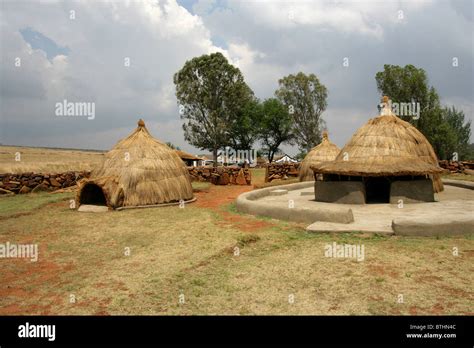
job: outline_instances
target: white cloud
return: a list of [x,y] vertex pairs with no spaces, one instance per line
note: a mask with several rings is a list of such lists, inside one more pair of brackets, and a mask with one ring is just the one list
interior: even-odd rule
[[[188,150],[192,149],[184,140],[177,108],[172,77],[183,65],[185,61],[200,55],[219,51],[240,68],[247,82],[259,98],[272,97],[281,77],[295,72],[315,73],[329,89],[328,108],[323,115],[332,138],[342,146],[358,127],[375,115],[378,98],[374,76],[386,64],[413,64],[424,69],[446,103],[452,102],[464,110],[468,119],[472,119],[472,79],[472,21],[458,13],[473,7],[464,4],[456,10],[448,2],[414,1],[232,1],[199,0],[193,7],[194,15],[172,0],[115,1],[58,2],[39,3],[34,7],[28,2],[4,1],[0,14],[2,58],[0,69],[2,127],[0,127],[0,142],[9,143],[71,147],[86,142],[89,147],[108,148],[134,128],[137,118],[143,117],[155,136],[165,141],[171,141]],[[58,119],[53,115],[54,103],[63,100],[96,101],[96,117],[95,121]],[[44,51],[30,48],[18,31],[29,27],[54,40],[58,46],[70,48],[67,56],[60,55],[48,60]],[[459,57],[461,64],[455,71],[450,64],[452,57]],[[13,66],[15,57],[22,57],[22,67],[18,69]],[[350,57],[350,67],[344,68],[341,61],[345,57]],[[123,66],[125,57],[130,57],[130,67]],[[71,9],[75,11],[76,20],[69,19]],[[398,21],[399,10],[403,10],[404,20]],[[212,40],[217,42],[226,49],[215,46]]]
[[[225,12],[234,13],[236,12],[258,24],[273,29],[289,29],[302,26],[324,30],[338,31],[344,33],[357,33],[378,39],[383,38],[383,31],[382,24],[398,22],[398,10],[410,11],[418,10],[427,5],[427,1],[417,1],[405,3],[401,6],[399,1],[313,1],[309,0],[289,1],[279,1],[265,0],[263,1],[237,1],[229,3],[229,9],[220,11],[221,14]],[[194,7],[204,12],[209,11],[210,6],[201,5]]]
[[[2,20],[1,41],[6,50],[2,50],[2,60],[6,62],[0,69],[2,84],[2,128],[1,141],[6,143],[31,141],[31,132],[22,132],[25,126],[43,128],[43,132],[58,140],[58,146],[68,145],[78,130],[78,120],[61,120],[61,131],[69,133],[72,137],[55,134],[57,121],[52,111],[55,103],[64,99],[72,101],[96,101],[97,117],[93,124],[85,120],[81,127],[89,127],[92,133],[101,134],[111,128],[134,127],[137,115],[156,122],[167,122],[172,119],[179,127],[181,122],[177,112],[172,75],[180,69],[186,60],[198,55],[223,50],[212,45],[209,31],[198,16],[192,14],[172,0],[158,1],[147,0],[138,2],[131,1],[125,2],[110,1],[65,3],[59,2],[38,4],[34,6],[20,2],[8,2],[2,5]],[[67,56],[58,55],[49,62],[44,51],[30,48],[18,31],[28,27],[55,41],[57,45],[70,48]],[[15,56],[22,58],[22,66],[16,69],[13,64]],[[110,141],[100,136],[98,142],[109,145]],[[37,141],[44,142],[47,137],[41,137],[39,129]],[[71,9],[75,11],[75,20],[69,18]],[[131,65],[127,68],[124,63],[128,56]],[[36,103],[30,99],[35,96],[39,99]],[[161,130],[156,135],[160,137]]]

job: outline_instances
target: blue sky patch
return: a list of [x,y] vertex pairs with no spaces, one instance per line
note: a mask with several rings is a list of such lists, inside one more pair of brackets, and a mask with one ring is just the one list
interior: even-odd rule
[[193,6],[199,1],[197,0],[177,0],[177,3],[181,6],[188,10],[191,14],[194,14],[193,10]]
[[21,35],[26,42],[30,44],[33,49],[39,49],[45,52],[47,56],[48,60],[52,60],[55,56],[60,55],[68,55],[71,50],[67,47],[63,47],[59,46],[51,39],[39,32],[31,28],[26,28],[20,30]]

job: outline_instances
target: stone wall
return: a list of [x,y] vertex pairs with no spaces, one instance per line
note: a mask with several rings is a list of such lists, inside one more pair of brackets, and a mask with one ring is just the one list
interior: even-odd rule
[[300,163],[283,163],[279,164],[273,163],[266,166],[265,177],[265,182],[270,182],[274,180],[280,179],[285,180],[291,177],[298,177],[299,171]]
[[[30,173],[12,174],[10,173],[0,174],[0,194],[21,194],[33,192],[48,191],[52,191],[73,186],[82,178],[89,178],[90,172],[86,171],[76,172],[72,171],[68,172],[55,174],[39,173]],[[249,168],[230,167],[187,167],[192,181],[210,182],[216,185],[251,185],[251,174]]]
[[439,164],[441,168],[449,170],[452,173],[462,173],[469,174],[473,175],[474,174],[473,169],[474,171],[474,161],[456,161],[440,160]]
[[[266,164],[265,182],[271,182],[272,180],[281,179],[285,180],[291,177],[298,177],[300,163],[293,164],[289,163],[278,164],[272,163],[272,164]],[[474,161],[456,161],[440,160],[439,165],[441,168],[449,170],[452,173],[462,173],[467,174],[474,175]]]
[[216,185],[251,185],[251,174],[249,168],[241,168],[237,166],[227,166],[209,167],[188,167],[188,171],[192,181],[210,182]]
[[90,176],[90,172],[83,171],[81,172],[68,172],[56,174],[34,173],[10,174],[12,173],[0,174],[0,194],[20,194],[32,192],[47,191],[51,191],[72,186],[74,186],[78,180]]

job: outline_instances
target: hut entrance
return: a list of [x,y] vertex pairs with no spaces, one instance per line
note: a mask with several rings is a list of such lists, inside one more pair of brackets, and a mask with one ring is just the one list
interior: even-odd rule
[[377,203],[390,203],[390,179],[383,177],[368,177],[365,179],[366,197],[366,204]]
[[95,184],[89,183],[84,186],[81,191],[80,196],[80,204],[93,205],[101,205],[106,206],[106,199],[102,189],[97,185]]

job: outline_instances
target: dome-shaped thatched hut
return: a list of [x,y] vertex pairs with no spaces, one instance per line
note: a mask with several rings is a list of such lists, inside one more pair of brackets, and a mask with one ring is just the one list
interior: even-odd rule
[[90,178],[80,182],[77,197],[77,204],[105,205],[111,208],[133,207],[154,205],[193,200],[193,191],[187,170],[184,163],[174,150],[152,137],[145,126],[143,120],[139,120],[137,128],[126,138],[118,142],[110,151],[105,154],[105,158],[101,165],[93,170]]
[[[396,198],[401,198],[404,202],[417,201],[434,201],[433,192],[437,192],[443,188],[438,175],[442,170],[439,166],[433,149],[424,135],[408,122],[402,120],[392,113],[389,107],[388,98],[384,98],[384,104],[380,115],[370,120],[356,132],[344,147],[334,161],[317,164],[311,166],[315,173],[320,173],[324,175],[324,180],[333,184],[319,184],[320,188],[315,190],[317,199],[325,201],[336,201],[341,200],[347,203],[357,203],[370,201],[372,197],[376,197],[375,201],[388,202],[396,202]],[[325,197],[330,189],[338,191],[331,197]],[[348,196],[359,197],[354,200]],[[344,184],[335,184],[336,181]]]
[[301,164],[299,174],[299,181],[314,181],[314,174],[310,167],[312,165],[334,160],[340,151],[339,147],[333,143],[329,141],[327,131],[323,131],[323,137],[322,142],[318,145],[312,148],[305,157]]

